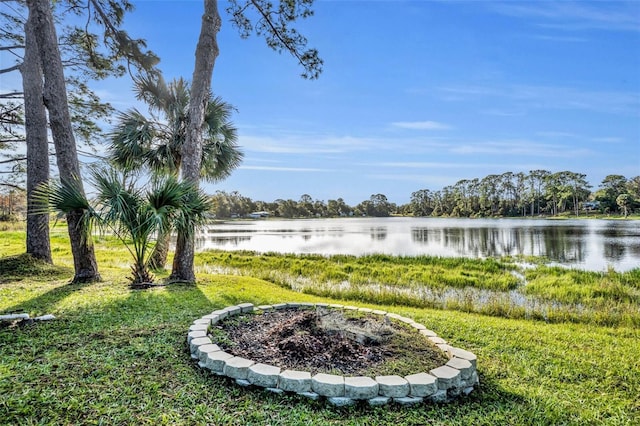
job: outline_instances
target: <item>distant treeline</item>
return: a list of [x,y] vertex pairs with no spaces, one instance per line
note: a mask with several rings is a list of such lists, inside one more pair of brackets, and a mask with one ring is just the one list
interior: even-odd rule
[[290,218],[360,216],[386,217],[394,214],[420,216],[470,217],[502,217],[556,215],[570,212],[577,215],[582,211],[627,215],[635,211],[640,211],[640,175],[629,179],[621,175],[609,175],[605,177],[597,190],[592,191],[585,174],[566,171],[554,173],[544,170],[535,170],[528,173],[507,172],[499,175],[493,174],[480,179],[463,180],[437,191],[421,189],[412,193],[409,204],[398,205],[389,201],[384,194],[376,194],[354,206],[349,206],[343,199],[315,200],[308,194],[302,195],[299,200],[279,199],[272,202],[255,201],[236,192],[217,191],[212,197],[215,216],[219,218],[246,217],[251,215]]

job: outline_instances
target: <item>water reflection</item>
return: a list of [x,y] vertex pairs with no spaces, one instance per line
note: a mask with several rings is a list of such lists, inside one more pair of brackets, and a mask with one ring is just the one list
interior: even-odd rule
[[509,255],[524,255],[543,256],[556,263],[587,270],[605,270],[610,264],[617,270],[627,270],[640,266],[640,221],[572,220],[559,221],[549,220],[490,220],[410,218],[351,218],[346,219],[278,220],[256,221],[236,221],[213,225],[204,230],[197,239],[198,249],[251,250],[261,252],[340,254],[361,255],[375,253],[410,256],[424,255],[477,257],[481,258]]
[[370,236],[372,240],[376,240],[381,241],[386,239],[387,235],[387,228],[385,227],[376,227],[370,229]]

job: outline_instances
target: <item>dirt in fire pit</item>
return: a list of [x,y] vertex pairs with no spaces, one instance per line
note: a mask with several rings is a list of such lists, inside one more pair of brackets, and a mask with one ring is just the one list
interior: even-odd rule
[[313,374],[320,373],[375,376],[380,375],[404,375],[427,372],[448,362],[446,356],[434,345],[414,329],[379,315],[319,308],[312,310],[286,310],[244,315],[225,319],[211,329],[212,340],[224,350],[234,355],[286,369],[309,371]]

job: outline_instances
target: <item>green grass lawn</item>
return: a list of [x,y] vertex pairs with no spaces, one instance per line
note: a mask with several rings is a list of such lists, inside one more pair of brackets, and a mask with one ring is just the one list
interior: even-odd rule
[[608,327],[587,323],[548,323],[533,320],[511,319],[456,311],[375,304],[349,303],[395,312],[418,320],[453,344],[477,353],[481,384],[474,393],[450,404],[373,408],[361,406],[340,409],[297,396],[278,396],[259,390],[247,390],[226,379],[206,373],[191,360],[186,345],[186,331],[192,321],[220,307],[241,302],[260,304],[290,301],[342,302],[338,300],[297,292],[277,284],[247,276],[208,273],[201,256],[196,260],[200,271],[197,285],[172,285],[146,290],[129,290],[126,278],[129,260],[124,249],[103,238],[96,245],[103,282],[85,285],[69,284],[71,261],[62,230],[53,243],[56,268],[27,263],[22,256],[24,233],[0,232],[0,313],[21,310],[34,315],[52,313],[58,319],[21,328],[7,327],[0,329],[0,424],[103,424],[326,425],[337,424],[370,425],[473,425],[640,424],[640,330],[632,325]]

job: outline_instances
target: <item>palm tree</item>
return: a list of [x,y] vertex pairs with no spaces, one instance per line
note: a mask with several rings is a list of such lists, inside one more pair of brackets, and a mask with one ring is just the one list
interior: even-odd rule
[[149,269],[150,256],[154,236],[175,230],[181,232],[193,232],[196,226],[203,222],[210,205],[207,197],[190,183],[178,182],[175,177],[169,176],[154,179],[145,191],[124,183],[122,175],[112,169],[96,168],[91,171],[92,183],[98,193],[94,202],[89,201],[83,193],[76,181],[72,182],[54,183],[47,187],[40,187],[36,192],[40,200],[45,200],[51,210],[66,214],[70,211],[81,211],[81,234],[89,244],[93,228],[96,226],[113,234],[124,244],[133,258],[131,283],[135,287],[147,287],[155,280]]
[[[149,106],[150,118],[133,109],[119,115],[117,124],[112,133],[111,161],[118,167],[131,173],[147,170],[156,175],[167,175],[178,177],[182,163],[182,147],[186,139],[190,93],[188,83],[181,79],[174,80],[168,86],[163,79],[153,80],[147,77],[142,77],[135,80],[135,90],[137,98],[143,100]],[[229,121],[234,108],[219,97],[210,96],[207,105],[203,129],[203,144],[201,177],[210,182],[217,182],[225,179],[240,165],[243,155],[237,144],[237,130]],[[159,237],[150,263],[153,268],[163,268],[166,262],[170,235],[165,233]]]

